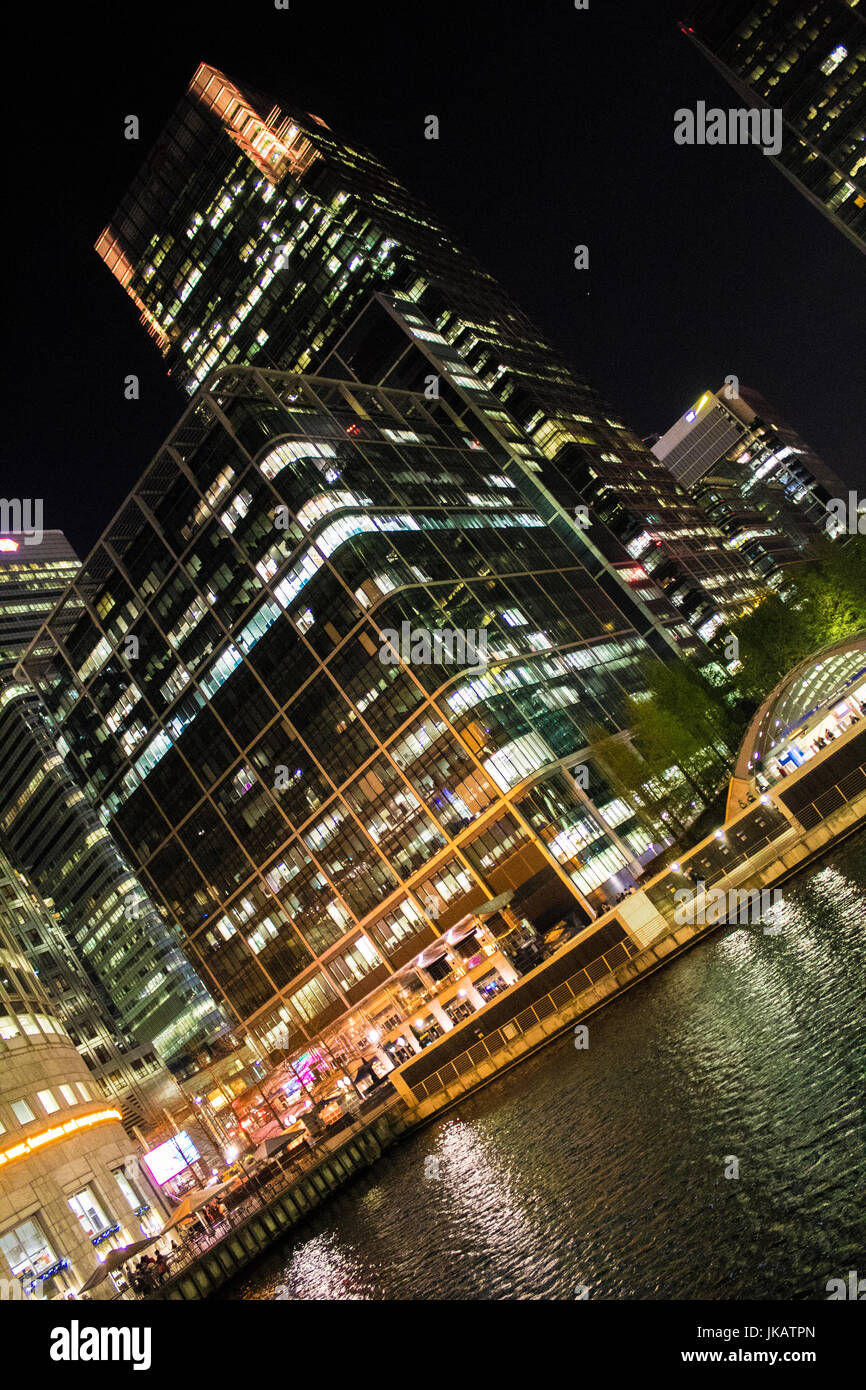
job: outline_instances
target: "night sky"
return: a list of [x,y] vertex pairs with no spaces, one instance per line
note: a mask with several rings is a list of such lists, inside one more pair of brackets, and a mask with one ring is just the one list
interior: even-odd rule
[[[851,486],[863,487],[863,293],[866,258],[754,148],[680,147],[673,143],[674,111],[700,100],[727,108],[741,103],[676,27],[687,0],[591,0],[588,12],[576,11],[571,0],[451,0],[329,4],[324,0],[293,0],[287,13],[262,0],[225,7],[179,0],[176,5],[111,6],[55,18],[32,6],[34,31],[11,38],[6,67],[21,84],[19,100],[5,105],[7,261],[12,389],[2,495],[44,497],[45,526],[61,528],[85,555],[186,404],[129,301],[91,248],[201,59],[328,121],[338,133],[370,148],[502,282],[543,331],[641,436],[666,430],[705,388],[718,388],[729,373],[763,393]],[[139,143],[123,139],[123,117],[134,112],[142,123]],[[123,400],[125,374],[140,376],[141,401]],[[573,270],[573,247],[589,246],[590,270]],[[440,140],[424,140],[424,116],[439,115]]]

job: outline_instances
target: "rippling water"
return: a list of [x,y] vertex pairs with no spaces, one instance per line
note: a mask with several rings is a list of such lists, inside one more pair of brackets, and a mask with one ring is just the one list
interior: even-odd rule
[[[574,1299],[585,1286],[591,1298],[826,1298],[826,1281],[866,1267],[863,1212],[864,948],[866,937],[866,836],[861,834],[812,871],[785,887],[781,933],[764,936],[759,925],[724,929],[590,1019],[588,1050],[578,1051],[569,1034],[395,1148],[223,1292],[225,1298],[269,1299],[282,1284],[293,1299]],[[725,1178],[734,1157],[740,1177]]]

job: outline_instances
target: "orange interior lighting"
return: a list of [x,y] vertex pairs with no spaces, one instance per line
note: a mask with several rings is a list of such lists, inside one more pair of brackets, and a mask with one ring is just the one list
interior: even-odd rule
[[73,1134],[95,1126],[113,1121],[120,1121],[121,1113],[115,1109],[106,1109],[74,1118],[62,1124],[40,1132],[4,1150],[0,1150],[0,1167],[16,1159],[33,1153],[46,1145],[66,1138]]

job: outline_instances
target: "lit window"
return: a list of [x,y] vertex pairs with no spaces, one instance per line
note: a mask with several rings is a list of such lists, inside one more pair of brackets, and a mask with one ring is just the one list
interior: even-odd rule
[[110,1223],[99,1201],[90,1187],[86,1187],[78,1193],[68,1199],[68,1204],[78,1219],[86,1235],[91,1238],[100,1234],[107,1229]]
[[59,1109],[59,1103],[55,1098],[51,1090],[46,1089],[37,1091],[37,1096],[45,1111],[49,1114]]
[[[33,1276],[38,1277],[57,1263],[57,1255],[44,1234],[35,1216],[0,1236],[0,1248],[8,1263],[14,1277],[27,1278]],[[34,1283],[28,1287],[33,1290]]]
[[826,75],[830,75],[848,55],[848,50],[842,45],[838,45],[821,65],[821,71]]
[[16,1118],[20,1124],[25,1124],[35,1119],[35,1115],[25,1100],[19,1100],[12,1103],[11,1108]]

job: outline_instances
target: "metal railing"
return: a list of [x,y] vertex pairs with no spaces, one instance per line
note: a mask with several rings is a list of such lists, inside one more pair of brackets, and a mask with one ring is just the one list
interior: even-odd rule
[[807,830],[813,829],[837,810],[851,802],[866,789],[866,765],[861,764],[800,809],[789,811]]
[[619,942],[506,1022],[448,1062],[424,1080],[409,1087],[420,1101],[443,1090],[485,1059],[503,1050],[518,1037],[546,1019],[628,961],[638,951],[631,943]]
[[145,1300],[168,1285],[255,1215],[267,1209],[277,1197],[296,1187],[304,1176],[314,1173],[323,1163],[338,1156],[340,1150],[366,1133],[373,1121],[392,1108],[402,1108],[405,1103],[394,1095],[367,1116],[354,1122],[335,1136],[326,1136],[321,1144],[303,1156],[289,1160],[291,1167],[276,1173],[266,1181],[258,1183],[256,1189],[233,1206],[220,1221],[213,1224],[208,1231],[191,1237],[169,1258],[168,1267],[161,1282],[152,1284],[141,1292],[134,1290],[128,1280],[126,1288],[117,1292],[116,1297],[133,1301]]
[[[505,1049],[510,1042],[563,1007],[572,999],[639,952],[619,943],[501,1026],[448,1062],[425,1079],[409,1086],[417,1100],[422,1100],[444,1090],[481,1061]],[[852,802],[866,790],[866,764],[861,764],[801,809],[788,812],[807,830],[812,829],[835,811]],[[726,881],[746,860],[752,860],[792,829],[790,822],[769,828],[765,834],[745,847],[734,849],[715,869],[706,871],[706,885]],[[647,894],[657,910],[662,911],[657,888]],[[694,858],[700,857],[701,847],[695,847]],[[684,856],[683,863],[687,865],[691,856]],[[728,833],[736,833],[735,823]]]

